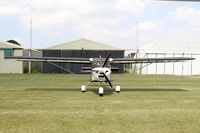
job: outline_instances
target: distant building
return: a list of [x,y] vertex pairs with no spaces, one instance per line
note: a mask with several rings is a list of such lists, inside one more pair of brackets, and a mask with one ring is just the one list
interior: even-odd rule
[[21,46],[6,42],[0,41],[0,73],[23,73],[23,63],[18,61],[5,59],[6,56],[22,56],[23,54],[23,47]]
[[[28,72],[28,62],[25,62],[8,59],[5,59],[6,56],[29,56],[29,51],[21,46],[14,44],[8,42],[0,41],[0,73],[21,73]],[[37,68],[37,71],[41,71],[41,63],[32,63],[31,65],[33,70],[35,71]],[[31,55],[36,56],[41,56],[41,53],[39,53],[31,51]]]
[[[43,56],[44,57],[68,57],[87,58],[99,58],[100,56],[103,58],[105,58],[108,53],[111,52],[112,52],[111,58],[123,58],[124,56],[124,50],[108,45],[100,43],[85,39],[80,39],[74,41],[57,45],[53,46],[47,48],[42,50]],[[71,71],[75,73],[80,74],[82,73],[81,70],[82,67],[86,67],[89,65],[87,64],[80,64],[62,63],[55,63],[58,65]],[[42,68],[42,72],[45,73],[66,73],[66,71],[62,70],[62,69],[51,64],[46,62],[43,62]],[[124,65],[118,64],[112,66],[117,67],[120,69],[115,73],[123,73],[124,71]]]
[[[200,36],[198,35],[170,35],[172,36],[167,36],[158,40],[156,40],[142,48],[145,51],[141,51],[139,55],[141,57],[149,58],[154,57],[154,58],[165,57],[192,57],[197,59],[190,61],[175,63],[155,63],[147,66],[141,69],[143,74],[163,74],[184,75],[199,75],[200,73]],[[143,64],[143,66],[147,65],[148,64]]]

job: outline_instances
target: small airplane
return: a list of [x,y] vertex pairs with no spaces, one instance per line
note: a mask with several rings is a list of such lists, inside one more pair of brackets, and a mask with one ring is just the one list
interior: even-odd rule
[[[69,63],[76,63],[91,64],[91,67],[87,68],[89,69],[84,71],[86,72],[90,72],[91,74],[90,83],[89,81],[87,85],[82,85],[81,87],[81,91],[84,92],[86,92],[86,87],[92,82],[100,82],[99,92],[99,96],[103,96],[104,90],[102,83],[105,82],[109,84],[111,88],[113,88],[113,84],[110,77],[113,68],[110,66],[113,64],[130,64],[145,63],[149,64],[156,63],[178,62],[181,62],[190,60],[194,60],[195,58],[183,57],[179,57],[159,58],[110,58],[111,54],[111,51],[106,57],[106,58],[74,58],[54,57],[43,57],[23,56],[10,56],[5,58],[10,59],[14,59],[20,61],[42,62],[47,62],[52,63],[56,62]],[[120,92],[120,86],[116,85],[115,87],[115,91],[118,92]]]

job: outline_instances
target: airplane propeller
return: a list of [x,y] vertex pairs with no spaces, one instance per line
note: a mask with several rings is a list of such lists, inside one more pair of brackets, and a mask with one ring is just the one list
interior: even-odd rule
[[101,72],[99,73],[104,75],[102,76],[104,76],[106,80],[109,84],[111,87],[112,89],[113,86],[111,82],[107,76],[106,75],[104,71],[103,70],[104,66],[105,67],[112,53],[110,52],[106,57],[106,58],[101,68],[103,69],[100,71],[98,70],[91,70],[81,71],[83,72],[87,72],[85,73],[92,72],[98,72],[96,73]]
[[107,56],[105,61],[104,62],[103,66],[101,67],[105,67],[105,66],[108,60],[111,55],[111,51]]
[[106,80],[109,84],[111,87],[112,89],[112,84],[104,72],[101,74],[103,74],[106,79]]
[[[112,89],[112,84],[108,77],[106,76],[105,72],[102,72],[102,73],[106,80],[109,84],[111,87]],[[107,56],[102,67],[102,68],[105,67],[106,63],[107,65],[108,60],[111,55],[111,51]]]

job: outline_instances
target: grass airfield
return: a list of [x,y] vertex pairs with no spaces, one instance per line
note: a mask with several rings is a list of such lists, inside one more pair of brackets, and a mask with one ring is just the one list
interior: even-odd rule
[[81,93],[80,89],[81,85],[86,84],[89,79],[89,75],[83,75],[78,77],[70,74],[0,74],[0,133],[14,132],[17,133],[41,133],[48,132],[53,133],[58,132],[79,133],[83,132],[90,133],[143,133],[200,133],[200,78],[194,78],[166,75],[143,75],[121,74],[113,74],[112,79],[115,85],[121,85],[121,92],[117,93],[108,87],[104,86],[105,90],[103,97],[99,97],[98,92],[99,83],[94,83],[89,86],[86,93]]

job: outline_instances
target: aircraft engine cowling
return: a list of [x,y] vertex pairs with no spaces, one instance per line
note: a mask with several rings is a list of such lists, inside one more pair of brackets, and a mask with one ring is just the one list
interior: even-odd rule
[[92,69],[93,73],[92,71],[92,79],[91,79],[93,82],[98,81],[106,81],[106,79],[104,75],[104,74],[108,77],[109,81],[110,79],[111,70],[109,68],[105,68],[100,67]]

